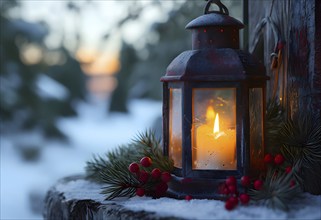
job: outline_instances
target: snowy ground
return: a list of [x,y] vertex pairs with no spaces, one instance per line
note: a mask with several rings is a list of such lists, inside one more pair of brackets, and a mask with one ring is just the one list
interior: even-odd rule
[[[290,206],[290,211],[286,212],[278,210],[274,210],[261,206],[252,205],[246,206],[238,206],[234,211],[227,211],[224,207],[224,202],[212,200],[193,200],[189,201],[172,199],[168,198],[152,199],[149,197],[134,197],[130,199],[124,198],[125,199],[120,198],[110,202],[112,203],[116,202],[128,209],[135,211],[140,211],[142,210],[157,213],[157,215],[164,217],[177,217],[189,219],[220,219],[218,220],[227,219],[278,219],[283,220],[287,219],[310,220],[316,220],[321,219],[321,197],[308,194],[304,194],[304,198],[293,202]],[[101,185],[91,182],[83,180],[77,180],[66,183],[56,185],[56,190],[64,193],[66,200],[81,199],[91,199],[106,204],[110,203],[108,201],[104,201],[104,196],[100,193]]]
[[[115,114],[106,116],[106,104],[101,102],[95,102],[88,104],[83,103],[78,106],[79,118],[61,119],[58,123],[59,127],[65,132],[70,139],[69,144],[58,142],[48,142],[35,133],[25,134],[1,134],[0,138],[1,154],[1,200],[0,219],[42,219],[41,214],[32,212],[30,206],[37,207],[37,202],[41,203],[38,198],[34,200],[30,199],[30,192],[42,196],[59,179],[66,176],[80,173],[84,171],[85,162],[95,154],[101,154],[114,147],[127,142],[139,132],[152,127],[154,120],[161,115],[161,103],[149,101],[132,101],[130,105],[130,114]],[[154,212],[162,216],[175,216],[193,219],[291,219],[321,219],[321,197],[308,195],[305,199],[292,205],[291,212],[287,213],[279,211],[273,211],[267,208],[254,206],[244,207],[239,207],[231,212],[225,211],[223,202],[218,201],[200,200],[182,201],[165,198],[154,200],[146,197],[140,198],[135,197],[131,199],[120,201],[126,208],[134,210],[144,210]],[[79,180],[60,189],[71,193],[66,198],[83,198],[96,199],[102,202],[104,198],[100,193],[100,185]],[[15,146],[25,142],[34,142],[45,146],[38,162],[26,162],[22,160],[17,151]],[[84,196],[83,192],[86,187],[92,192]]]
[[[37,195],[41,198],[49,188],[52,185],[59,179],[66,176],[83,172],[86,161],[92,158],[92,154],[101,154],[121,144],[125,144],[139,132],[142,132],[152,127],[154,120],[161,115],[161,102],[146,101],[132,101],[130,104],[130,114],[116,114],[106,115],[106,103],[98,101],[92,101],[92,103],[81,103],[78,107],[79,117],[63,119],[59,120],[58,125],[70,139],[69,143],[65,143],[56,141],[48,141],[42,138],[38,133],[12,134],[0,134],[1,166],[1,200],[0,219],[42,219],[42,214],[31,212],[31,206],[37,209],[37,202],[41,203]],[[43,150],[39,159],[37,162],[27,162],[22,160],[16,149],[17,145],[30,142],[43,146]],[[30,199],[30,193],[36,194],[36,199]]]

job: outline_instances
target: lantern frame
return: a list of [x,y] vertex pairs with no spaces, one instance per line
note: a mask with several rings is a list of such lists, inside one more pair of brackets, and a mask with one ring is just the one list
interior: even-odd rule
[[[227,176],[235,176],[238,180],[244,175],[248,175],[251,170],[258,170],[262,167],[251,167],[250,148],[250,115],[249,111],[250,105],[249,97],[251,88],[261,88],[261,94],[262,143],[262,148],[264,153],[264,121],[266,81],[268,78],[265,74],[264,66],[260,63],[250,54],[242,51],[238,49],[238,30],[243,28],[243,24],[228,15],[228,11],[225,6],[218,12],[208,12],[210,0],[205,9],[205,15],[198,17],[187,25],[187,29],[193,29],[193,50],[185,51],[175,58],[168,67],[165,76],[161,78],[163,85],[163,149],[164,155],[169,156],[170,136],[170,89],[181,89],[181,119],[182,127],[181,146],[182,150],[181,154],[182,168],[175,167],[172,173],[173,179],[169,185],[169,195],[178,198],[183,198],[187,195],[191,195],[195,198],[211,198],[218,199],[223,197],[217,191],[218,186]],[[231,88],[235,89],[236,125],[235,129],[236,133],[236,152],[237,161],[235,170],[197,169],[192,169],[192,151],[193,103],[192,99],[194,89],[204,89],[222,89]]]

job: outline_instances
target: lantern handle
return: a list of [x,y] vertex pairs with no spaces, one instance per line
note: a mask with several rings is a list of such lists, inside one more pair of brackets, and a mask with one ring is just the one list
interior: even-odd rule
[[[225,15],[229,15],[229,12],[226,6],[219,0],[205,0],[208,1],[206,5],[204,10],[204,14],[215,13],[217,13]],[[219,7],[219,11],[212,11],[208,10],[210,9],[211,4],[215,4]]]

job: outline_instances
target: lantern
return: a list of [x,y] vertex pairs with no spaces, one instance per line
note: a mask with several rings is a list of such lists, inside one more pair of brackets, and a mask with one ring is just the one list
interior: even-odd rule
[[[185,51],[175,58],[167,68],[166,75],[161,78],[163,85],[163,134],[164,154],[173,159],[175,168],[172,174],[172,180],[169,186],[169,195],[178,198],[182,198],[186,195],[190,195],[196,198],[219,198],[220,196],[217,192],[218,184],[223,181],[229,176],[235,176],[238,180],[244,175],[253,174],[262,169],[264,153],[264,130],[265,90],[267,77],[263,65],[256,60],[252,55],[239,49],[239,30],[244,27],[241,22],[229,16],[227,8],[219,1],[209,1],[205,8],[205,14],[191,21],[185,28],[192,30],[192,50]],[[210,11],[210,7],[215,2],[220,11]]]

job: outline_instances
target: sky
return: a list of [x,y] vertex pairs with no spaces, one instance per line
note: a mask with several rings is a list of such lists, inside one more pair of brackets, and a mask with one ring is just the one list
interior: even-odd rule
[[[133,45],[137,49],[143,48],[146,42],[151,43],[157,43],[158,35],[149,33],[149,28],[156,22],[165,22],[168,18],[168,12],[174,8],[184,4],[186,0],[165,0],[159,1],[160,6],[152,5],[157,0],[85,0],[76,0],[72,1],[64,0],[19,0],[20,7],[13,10],[11,14],[15,17],[34,23],[43,21],[48,25],[49,33],[45,40],[46,46],[53,50],[60,47],[63,41],[63,46],[68,49],[75,58],[83,64],[82,69],[87,75],[94,76],[105,76],[103,83],[102,79],[94,81],[90,81],[89,86],[90,91],[96,90],[103,91],[103,93],[113,91],[117,84],[114,77],[110,77],[117,73],[121,67],[119,60],[119,52],[122,40]],[[29,63],[36,62],[42,58],[41,48],[36,45],[29,45],[24,56]],[[142,6],[143,10],[139,11],[139,18],[135,20],[130,20],[120,27],[118,27],[118,22],[127,16],[130,10],[135,10],[133,3]],[[49,61],[55,62],[55,54],[47,52],[43,55],[47,56]],[[71,1],[74,9],[78,9],[80,13],[75,10],[71,10],[66,7]],[[102,40],[105,35],[109,36],[107,40]]]
[[[70,1],[81,10],[78,15],[75,10],[69,10],[66,6],[69,1],[63,0],[46,0],[42,1],[36,0],[26,0],[20,2],[21,7],[12,11],[12,16],[31,22],[37,22],[44,21],[48,26],[50,31],[45,41],[48,48],[53,49],[60,47],[62,41],[65,47],[71,51],[78,60],[84,63],[93,63],[93,65],[87,65],[84,70],[88,75],[99,75],[103,74],[112,75],[118,71],[119,67],[119,51],[121,44],[121,40],[125,40],[128,43],[132,44],[138,49],[143,47],[146,40],[145,36],[150,26],[156,21],[166,21],[167,17],[167,12],[177,5],[185,1],[161,1],[161,8],[151,5],[152,1],[148,0],[135,1],[144,6],[144,10],[141,11],[139,17],[136,21],[129,21],[120,28],[116,26],[120,20],[127,16],[129,5],[133,4],[133,0],[124,0],[120,1],[112,0],[98,1],[100,0],[86,1]],[[80,40],[77,46],[76,34],[79,33]],[[109,35],[108,40],[101,40],[107,34]]]
[[[168,20],[167,15],[169,11],[185,2],[185,0],[165,0],[159,1],[161,7],[157,7],[151,4],[156,0],[93,0],[89,1],[81,0],[72,1],[62,0],[20,0],[21,7],[12,12],[13,16],[32,22],[45,21],[48,25],[50,32],[46,39],[46,44],[48,48],[54,49],[60,46],[63,38],[64,46],[74,53],[76,58],[82,62],[97,62],[85,71],[89,74],[93,75],[102,73],[113,74],[119,69],[118,57],[122,39],[129,43],[133,44],[137,49],[141,49],[147,40],[146,35],[149,31],[149,27],[155,22],[160,22]],[[116,24],[122,19],[127,16],[128,11],[134,8],[133,3],[144,6],[140,12],[139,19],[129,21],[119,29]],[[70,2],[79,9],[80,13],[76,14],[76,10],[70,10],[65,6]],[[79,45],[76,44],[76,33],[79,33],[80,39]],[[108,40],[102,40],[102,36],[109,34]],[[148,37],[148,40],[153,39],[157,42],[157,35],[152,38]],[[107,65],[111,69],[106,69]]]
[[75,31],[79,29],[82,40],[82,47],[89,49],[102,50],[107,48],[101,48],[99,42],[101,37],[113,30],[113,35],[110,42],[105,45],[109,50],[118,50],[120,34],[128,43],[135,43],[141,38],[143,34],[154,21],[162,21],[166,20],[166,12],[171,9],[173,5],[173,1],[168,1],[162,4],[163,6],[162,10],[154,6],[150,5],[151,1],[139,1],[147,10],[142,11],[138,22],[128,22],[118,34],[114,28],[118,21],[126,16],[128,4],[133,1],[117,1],[113,0],[101,1],[94,0],[89,3],[85,1],[74,1],[77,5],[81,6],[81,15],[80,17],[69,11],[65,6],[67,1],[48,0],[44,1],[34,0],[29,0],[25,1],[21,1],[21,7],[20,12],[15,12],[23,18],[31,22],[43,20],[47,21],[52,31],[49,36],[47,42],[50,47],[57,47],[63,31],[64,32],[71,45]]

